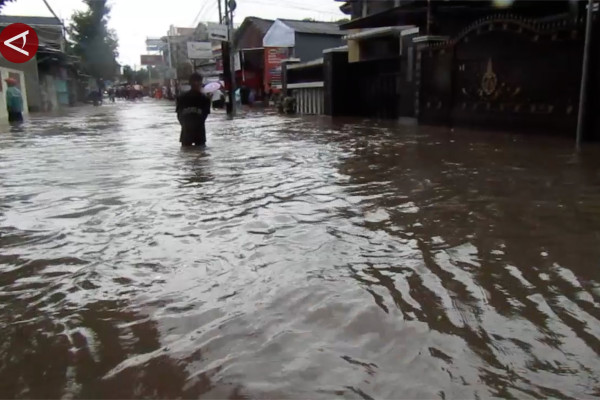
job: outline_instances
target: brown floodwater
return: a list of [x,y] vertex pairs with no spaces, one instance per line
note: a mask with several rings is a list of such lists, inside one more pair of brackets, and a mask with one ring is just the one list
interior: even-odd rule
[[404,399],[600,397],[600,148],[592,145],[575,158],[570,139],[407,127],[390,122],[287,117],[251,112],[231,122],[221,114],[210,116],[207,150],[181,150],[171,102],[140,102],[76,109],[62,116],[34,117],[20,129],[3,128],[0,132],[0,398],[191,398]]

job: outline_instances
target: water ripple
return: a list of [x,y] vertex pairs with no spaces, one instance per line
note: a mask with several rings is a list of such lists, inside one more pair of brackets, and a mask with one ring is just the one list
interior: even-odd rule
[[588,398],[600,396],[600,277],[596,263],[600,256],[600,193],[598,148],[590,147],[573,163],[569,142],[554,138],[510,136],[399,127],[390,122],[286,117],[251,110],[232,122],[218,112],[208,119],[209,145],[206,150],[181,150],[177,141],[179,128],[170,102],[144,102],[75,109],[65,115],[34,117],[19,131],[2,130],[0,141],[0,397],[171,398],[461,398]]

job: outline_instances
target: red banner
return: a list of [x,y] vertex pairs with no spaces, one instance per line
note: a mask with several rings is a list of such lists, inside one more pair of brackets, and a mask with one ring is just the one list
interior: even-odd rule
[[265,91],[269,91],[269,83],[272,85],[274,90],[277,90],[276,87],[282,85],[282,74],[281,67],[282,61],[289,57],[289,49],[285,47],[266,47],[264,52],[265,56],[265,65],[264,72],[265,74],[264,79]]

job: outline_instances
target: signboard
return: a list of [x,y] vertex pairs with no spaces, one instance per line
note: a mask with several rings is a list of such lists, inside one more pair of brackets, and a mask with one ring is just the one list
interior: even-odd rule
[[282,61],[288,58],[289,54],[289,49],[286,47],[266,47],[264,52],[265,56],[265,74],[264,79],[265,91],[269,90],[269,83],[274,87],[282,84],[282,74],[281,67]]
[[209,42],[187,42],[188,58],[192,60],[212,59],[213,55],[212,44]]
[[161,55],[141,55],[141,65],[148,66],[160,66],[164,64],[163,56]]
[[209,35],[209,39],[213,40],[222,41],[228,41],[228,26],[226,25],[209,22],[207,24]]
[[146,50],[149,52],[162,50],[164,43],[161,38],[147,38],[146,41]]

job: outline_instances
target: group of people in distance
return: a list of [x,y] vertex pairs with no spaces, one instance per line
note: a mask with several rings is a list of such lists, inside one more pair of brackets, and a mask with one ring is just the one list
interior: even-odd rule
[[[180,143],[185,147],[194,145],[201,147],[206,145],[206,132],[205,123],[207,118],[211,111],[212,101],[212,97],[202,92],[202,88],[203,76],[197,73],[193,73],[190,77],[189,82],[191,89],[181,95],[177,98],[176,107],[177,118],[181,126]],[[12,124],[23,122],[23,97],[16,80],[12,78],[5,79],[7,85],[6,96],[6,103],[8,114],[8,121]],[[110,97],[128,94],[123,92],[119,93],[109,93]]]
[[111,97],[111,91],[113,91],[113,96],[120,99],[135,100],[143,97],[143,92],[135,87],[133,84],[125,86],[113,88],[108,90],[109,97]]

